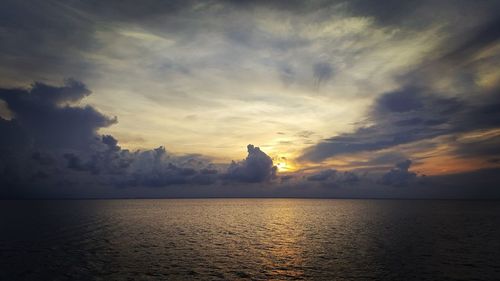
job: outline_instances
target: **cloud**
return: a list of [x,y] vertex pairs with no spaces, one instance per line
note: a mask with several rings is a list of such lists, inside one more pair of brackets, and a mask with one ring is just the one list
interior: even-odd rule
[[88,149],[95,141],[97,130],[117,123],[117,119],[108,117],[99,112],[90,106],[72,106],[91,93],[82,83],[72,80],[67,80],[65,85],[60,87],[47,85],[42,83],[34,83],[30,89],[0,89],[0,99],[4,100],[14,116],[11,121],[6,121],[5,129],[10,131],[3,134],[10,136],[13,146],[17,143],[28,143],[33,147],[39,149],[49,148],[54,149]]
[[422,109],[423,106],[420,94],[418,93],[418,89],[409,88],[401,91],[390,92],[381,96],[377,101],[375,111],[378,111],[375,113],[401,113],[419,110]]
[[[440,136],[469,132],[476,130],[498,128],[500,124],[500,85],[498,81],[487,87],[483,87],[477,83],[481,67],[489,69],[488,60],[481,59],[482,55],[495,60],[494,52],[487,55],[482,54],[487,50],[494,48],[497,41],[491,38],[498,38],[492,26],[498,26],[498,20],[486,24],[480,28],[480,34],[488,34],[479,38],[473,35],[460,45],[456,47],[455,39],[450,39],[450,44],[454,43],[452,50],[419,66],[400,77],[401,87],[396,90],[386,92],[376,98],[366,113],[365,122],[352,132],[342,133],[324,140],[313,146],[306,148],[300,158],[304,161],[320,162],[337,155],[350,154],[367,151],[376,151],[395,147],[402,144],[407,144]],[[465,80],[464,75],[471,78]]]
[[218,171],[209,160],[197,155],[193,155],[185,157],[172,155],[169,155],[162,146],[153,150],[142,151],[134,154],[134,159],[128,172],[128,178],[119,183],[123,186],[136,186],[163,187],[171,185],[178,185],[193,184],[206,185],[216,183]]
[[[175,155],[167,152],[164,147],[147,150],[130,151],[119,146],[119,141],[111,135],[98,135],[97,130],[116,123],[117,119],[108,117],[89,106],[80,105],[81,101],[91,93],[83,83],[69,79],[63,86],[54,86],[35,82],[30,89],[0,89],[0,95],[13,115],[11,120],[0,119],[0,153],[0,184],[11,187],[10,192],[33,190],[41,186],[47,187],[65,185],[68,190],[82,182],[92,185],[127,188],[140,187],[152,187],[156,188],[177,185],[199,186],[216,184],[219,180],[247,183],[268,182],[276,177],[277,169],[271,158],[257,147],[248,144],[248,157],[240,162],[233,162],[225,170],[224,165],[215,165],[209,158],[196,154]],[[40,187],[39,192],[44,193]]]
[[247,146],[248,154],[245,160],[238,162],[233,161],[228,168],[227,172],[224,176],[225,179],[234,181],[254,183],[259,182],[263,182],[271,180],[276,177],[277,167],[273,165],[272,158],[260,150],[261,149],[250,144]]
[[332,169],[327,169],[307,177],[307,180],[310,181],[325,181],[329,179],[334,177],[337,171]]
[[455,98],[440,97],[428,94],[422,91],[408,90],[404,89],[400,91],[387,93],[375,102],[374,108],[369,117],[375,124],[360,128],[353,132],[338,135],[306,149],[300,159],[310,161],[320,161],[337,155],[354,153],[366,151],[375,151],[413,142],[429,139],[440,136],[466,132],[482,129],[491,129],[500,126],[500,113],[494,109],[498,106],[495,101],[476,103]]
[[[417,29],[422,29],[427,27],[444,18],[448,20],[452,27],[456,28],[460,21],[466,20],[471,21],[488,19],[497,15],[495,12],[500,6],[495,0],[476,2],[464,0],[454,1],[443,1],[437,2],[429,0],[417,1],[411,0],[407,1],[389,0],[379,1],[378,3],[368,0],[356,0],[347,2],[347,11],[354,15],[369,17],[375,20],[377,24],[384,26],[397,26],[398,28]],[[455,19],[451,16],[462,9],[472,12],[459,18]],[[437,10],[441,13],[432,13]]]
[[308,161],[320,161],[337,155],[354,153],[366,151],[375,151],[442,135],[471,129],[456,118],[472,118],[465,103],[455,98],[442,97],[426,93],[423,89],[406,88],[397,91],[386,93],[376,100],[367,118],[375,124],[359,128],[352,133],[344,133],[326,140],[306,149],[300,159]]
[[357,183],[360,182],[361,179],[359,175],[353,172],[349,171],[345,171],[341,173],[339,173],[337,174],[336,179],[335,179],[338,184],[352,185]]
[[[497,18],[487,18],[485,23],[476,28],[471,32],[472,36],[464,38],[465,40],[461,38],[460,43],[446,54],[442,59],[449,61],[462,61],[464,57],[467,58],[473,57],[478,51],[497,42],[500,37],[500,18],[497,14]],[[497,3],[498,8],[500,8],[500,4]]]
[[[411,161],[407,160],[398,163],[378,181],[374,181],[368,176],[360,176],[354,172],[325,169],[317,173],[304,176],[299,173],[279,176],[271,158],[256,146],[248,145],[248,156],[242,161],[234,162],[227,166],[214,164],[210,158],[195,154],[178,155],[170,153],[163,147],[147,150],[131,151],[121,148],[117,139],[111,135],[101,135],[97,133],[98,129],[115,123],[115,118],[110,118],[90,107],[80,105],[81,100],[91,93],[81,82],[68,81],[64,86],[54,86],[37,83],[30,89],[0,89],[0,95],[14,115],[11,120],[0,119],[1,148],[0,159],[0,198],[26,198],[97,197],[228,196],[271,196],[382,197],[390,197],[395,195],[379,186],[392,186],[413,185],[416,174],[410,171]],[[480,197],[481,192],[471,191],[470,186],[460,185],[460,178],[470,182],[477,179],[477,175],[460,175],[452,177],[428,177],[427,183],[423,189],[405,189],[397,196],[406,197],[422,197],[428,194],[438,194],[443,197],[459,195]],[[492,188],[495,180],[488,180],[481,189],[488,194],[498,195],[498,191]],[[35,126],[54,133],[57,137],[38,140],[44,131],[36,131]],[[74,133],[83,137],[75,144],[71,144],[72,138],[64,134]],[[53,122],[53,126],[47,126],[54,116],[66,118],[66,122]],[[78,111],[80,119],[71,117]],[[389,110],[385,107],[377,112]],[[427,108],[424,101],[422,108]]]
[[487,133],[482,135],[479,133],[476,135],[471,136],[473,137],[466,136],[462,138],[458,138],[454,144],[455,148],[453,152],[458,155],[465,157],[478,156],[483,158],[492,160],[498,158],[500,155],[500,132],[496,131],[490,134]]
[[[66,186],[67,193],[88,190],[95,186],[119,186],[124,188],[109,194],[126,194],[141,187],[151,190],[174,190],[179,184],[187,195],[191,186],[202,185],[207,195],[218,187],[220,182],[230,182],[232,186],[246,185],[251,195],[272,194],[279,182],[276,170],[264,153],[249,153],[248,159],[228,165],[213,164],[211,158],[190,152],[219,153],[218,157],[233,157],[248,140],[274,146],[272,151],[286,150],[287,155],[296,155],[306,144],[318,143],[304,150],[301,160],[319,162],[339,156],[345,157],[335,162],[386,169],[403,158],[421,159],[400,149],[413,144],[415,154],[429,152],[419,142],[438,144],[437,137],[446,137],[448,146],[457,157],[480,157],[486,161],[500,159],[498,135],[483,132],[500,127],[498,74],[499,1],[391,1],[374,2],[369,0],[340,1],[224,1],[220,2],[147,0],[147,4],[138,6],[134,1],[23,2],[7,0],[0,14],[0,82],[4,85],[0,92],[0,130],[0,185],[39,187]],[[288,184],[300,183],[304,187],[348,183],[367,184],[366,194],[373,194],[365,177],[346,170],[347,164],[326,180],[309,180],[300,173],[281,177],[281,182]],[[90,103],[120,116],[121,125],[109,128],[118,121],[100,112],[93,106],[84,106],[91,92],[80,82],[69,80],[62,86],[50,85],[67,76],[85,80],[99,95],[90,96]],[[139,146],[138,141],[126,142],[126,135],[139,129],[140,147],[157,147],[159,142],[171,144],[185,154],[174,154],[162,147],[132,151],[122,148]],[[45,81],[25,89],[12,87],[27,84],[34,80]],[[321,89],[311,96],[311,77]],[[250,189],[257,181],[270,190]],[[198,118],[186,118],[179,122],[179,116],[191,116],[194,107]],[[217,195],[234,194],[238,191],[223,190]],[[394,167],[395,172],[404,173],[404,167]],[[46,188],[31,188],[37,192],[48,192]],[[391,156],[366,160],[385,153]],[[286,133],[275,140],[277,131]],[[365,114],[359,113],[371,102]],[[302,194],[313,194],[305,187]],[[324,174],[308,176],[321,179]],[[329,170],[326,165],[315,170]],[[330,137],[321,141],[326,132]]]
[[313,69],[313,73],[316,80],[316,85],[318,86],[322,84],[324,82],[328,80],[333,76],[334,70],[331,64],[326,62],[322,62],[314,64]]
[[407,160],[397,163],[394,168],[390,170],[390,171],[383,175],[380,181],[382,184],[394,186],[402,186],[408,183],[413,180],[417,177],[416,173],[408,171],[411,165],[412,161],[408,159]]
[[325,187],[349,188],[356,184],[360,182],[361,178],[357,173],[350,171],[340,171],[333,169],[325,169],[305,177],[305,185],[319,185]]
[[[108,117],[90,106],[79,106],[78,103],[91,93],[82,83],[72,80],[67,80],[63,86],[53,86],[41,83],[35,83],[28,89],[16,88],[12,89],[0,88],[0,99],[4,101],[12,115],[10,120],[0,119],[0,183],[6,185],[28,185],[37,186],[54,185],[56,181],[66,181],[64,169],[68,166],[76,170],[90,170],[94,168],[84,163],[75,155],[79,154],[90,155],[93,151],[106,148],[101,142],[96,130],[116,123],[118,119]],[[70,161],[67,166],[65,160]]]
[[91,94],[83,83],[73,80],[67,80],[63,86],[53,86],[41,83],[35,83],[28,89],[0,89],[0,99],[4,101],[13,115],[11,120],[0,119],[0,183],[6,186],[22,186],[35,188],[37,186],[56,186],[63,182],[67,185],[83,180],[95,184],[105,184],[111,186],[144,186],[157,187],[178,184],[196,184],[203,185],[215,183],[219,170],[205,157],[198,155],[170,155],[162,146],[156,149],[132,152],[121,149],[116,138],[110,135],[98,135],[98,130],[116,123],[118,119],[108,117],[89,106],[79,106],[80,101]]
[[[491,69],[490,62],[498,61],[498,52],[493,51],[498,47],[499,17],[487,17],[471,27],[474,32],[464,32],[459,35],[447,37],[441,44],[442,53],[426,60],[412,70],[399,75],[397,80],[400,84],[398,89],[383,93],[375,99],[365,115],[365,121],[352,132],[341,133],[318,143],[305,149],[300,157],[302,161],[322,162],[326,159],[340,155],[383,150],[393,148],[403,144],[407,144],[442,136],[495,128],[500,127],[500,87],[498,76],[493,75],[497,80],[492,79],[486,88],[478,82],[481,77],[483,69]],[[377,8],[362,1],[363,7],[369,11]],[[458,29],[465,28],[461,26],[454,26]]]
[[167,152],[164,147],[159,147],[155,149],[131,152],[127,150],[122,150],[116,144],[116,140],[112,137],[107,135],[102,137],[102,142],[107,144],[108,148],[100,151],[95,151],[90,155],[82,155],[86,160],[72,154],[66,154],[67,164],[67,168],[81,172],[89,172],[91,176],[103,176],[108,185],[122,187],[165,187],[173,185],[208,185],[217,182],[219,171],[211,161],[199,155],[174,155]]

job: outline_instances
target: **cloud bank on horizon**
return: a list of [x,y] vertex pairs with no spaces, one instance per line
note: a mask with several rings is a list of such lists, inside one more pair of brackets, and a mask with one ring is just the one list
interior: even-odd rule
[[219,196],[477,198],[500,197],[500,137],[500,5],[497,1],[384,1],[383,5],[369,1],[214,1],[149,1],[139,4],[132,1],[3,1],[0,10],[0,148],[0,198],[54,197],[190,197]]

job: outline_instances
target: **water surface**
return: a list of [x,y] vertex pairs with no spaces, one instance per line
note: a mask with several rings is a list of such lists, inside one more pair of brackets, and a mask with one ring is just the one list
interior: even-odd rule
[[0,201],[0,280],[500,280],[500,203],[493,201],[356,200],[273,199],[169,199],[164,200]]

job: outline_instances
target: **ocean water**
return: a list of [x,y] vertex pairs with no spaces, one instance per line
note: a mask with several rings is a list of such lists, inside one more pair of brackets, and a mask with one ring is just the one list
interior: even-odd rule
[[261,199],[170,199],[158,200],[0,201],[0,280],[500,280],[500,202],[492,201],[364,200]]

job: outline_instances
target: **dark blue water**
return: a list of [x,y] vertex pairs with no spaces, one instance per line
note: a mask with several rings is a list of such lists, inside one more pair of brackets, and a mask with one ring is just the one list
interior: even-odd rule
[[197,200],[112,200],[80,201],[0,201],[0,280],[500,280],[500,202],[490,201],[338,200],[257,199],[201,199]]

